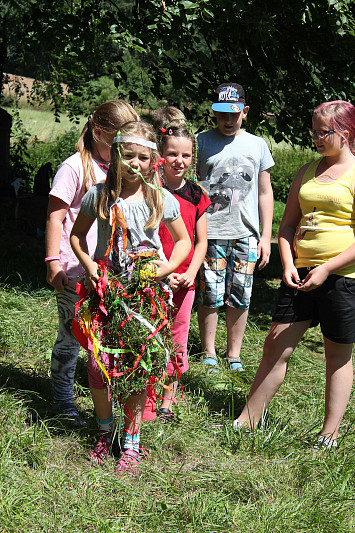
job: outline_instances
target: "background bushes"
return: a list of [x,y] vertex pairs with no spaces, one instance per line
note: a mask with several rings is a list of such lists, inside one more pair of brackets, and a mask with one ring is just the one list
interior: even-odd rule
[[306,163],[316,159],[319,157],[318,153],[309,149],[301,149],[298,147],[286,147],[280,148],[276,148],[272,150],[272,154],[275,161],[275,165],[271,170],[271,178],[274,194],[274,199],[286,203],[289,190],[294,177],[299,169]]

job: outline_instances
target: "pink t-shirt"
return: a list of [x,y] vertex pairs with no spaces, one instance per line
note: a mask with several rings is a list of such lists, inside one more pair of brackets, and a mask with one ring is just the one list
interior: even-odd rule
[[[83,186],[83,169],[82,162],[79,151],[65,160],[59,167],[52,184],[52,188],[49,194],[60,199],[69,206],[66,216],[63,222],[62,232],[60,246],[60,263],[61,267],[67,275],[69,280],[77,281],[77,278],[83,274],[83,269],[72,250],[69,239],[72,228],[80,209],[81,202],[83,195],[82,184]],[[87,240],[90,257],[93,255],[96,248],[97,236],[97,224],[95,220],[87,235]],[[98,183],[105,181],[108,168],[105,166],[93,160],[93,164],[95,176]]]

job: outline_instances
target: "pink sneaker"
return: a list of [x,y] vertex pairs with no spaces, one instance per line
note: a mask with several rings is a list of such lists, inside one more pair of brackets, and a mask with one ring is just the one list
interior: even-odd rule
[[118,474],[122,474],[126,472],[137,475],[139,471],[140,454],[132,450],[127,450],[122,452],[120,459],[116,467],[116,471]]
[[98,432],[96,438],[96,442],[90,454],[91,459],[98,465],[100,465],[106,460],[109,455],[111,451],[112,440],[112,436],[111,432]]

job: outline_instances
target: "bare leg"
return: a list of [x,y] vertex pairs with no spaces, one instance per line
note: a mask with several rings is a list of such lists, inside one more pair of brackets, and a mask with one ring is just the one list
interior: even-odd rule
[[[147,392],[146,390],[138,394],[132,394],[127,400],[125,406],[125,417],[124,428],[131,434],[139,432],[141,424],[147,396]],[[132,421],[127,412],[128,411],[131,415],[134,421]]]
[[326,365],[326,379],[325,402],[325,417],[321,435],[329,436],[334,440],[337,438],[338,430],[349,400],[352,387],[353,378],[352,351],[352,344],[341,344],[332,342],[328,339],[324,338]]
[[199,327],[201,338],[202,352],[214,355],[216,354],[215,347],[215,339],[218,321],[218,308],[212,308],[200,305],[198,305],[198,317]]
[[293,323],[283,324],[273,322],[264,344],[263,356],[251,387],[247,403],[238,419],[240,423],[252,427],[257,426],[263,411],[276,393],[283,382],[287,371],[288,363],[290,357],[302,336],[309,326],[311,321],[305,321]]
[[248,310],[237,309],[227,305],[226,308],[226,316],[227,338],[227,352],[226,356],[229,358],[238,358],[240,355],[241,346],[247,322],[248,314]]
[[112,414],[112,403],[110,399],[109,400],[109,395],[107,389],[95,389],[91,387],[90,389],[95,409],[96,415],[100,420],[105,420],[109,418]]
[[161,408],[165,408],[170,410],[171,412],[172,401],[175,396],[178,384],[178,380],[174,378],[170,378],[168,382],[166,384],[173,389],[170,392],[169,390],[164,388],[163,393],[163,400],[161,406]]

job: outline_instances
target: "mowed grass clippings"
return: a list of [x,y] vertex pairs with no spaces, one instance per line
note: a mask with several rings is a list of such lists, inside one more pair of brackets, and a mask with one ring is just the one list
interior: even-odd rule
[[173,424],[143,423],[141,441],[150,456],[142,460],[139,476],[115,475],[116,458],[112,457],[101,467],[94,466],[88,458],[95,426],[95,420],[87,384],[85,352],[80,354],[75,387],[78,407],[88,423],[87,429],[76,431],[69,430],[53,413],[50,379],[50,352],[56,336],[57,318],[54,292],[39,282],[31,288],[25,275],[37,275],[44,267],[35,254],[29,254],[22,271],[19,263],[17,276],[7,278],[0,286],[0,532],[125,532],[156,532],[175,531],[191,533],[234,532],[346,532],[354,529],[354,401],[350,401],[341,429],[338,449],[333,452],[318,452],[311,446],[322,424],[324,404],[325,364],[319,328],[307,332],[291,359],[287,379],[271,405],[268,416],[252,438],[231,430],[230,421],[240,412],[259,363],[277,289],[278,280],[256,277],[253,302],[243,345],[244,373],[229,373],[223,358],[226,344],[225,313],[221,312],[217,341],[220,370],[218,375],[208,375],[200,361],[201,351],[196,312],[192,314],[189,348],[190,371],[181,378],[185,393],[175,408],[178,422]]

